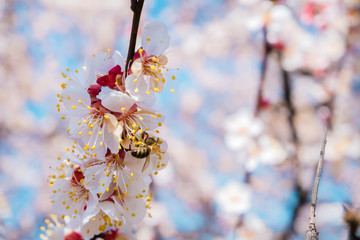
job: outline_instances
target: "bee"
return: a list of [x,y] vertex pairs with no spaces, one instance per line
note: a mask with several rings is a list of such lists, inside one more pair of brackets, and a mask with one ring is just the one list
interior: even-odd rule
[[144,132],[140,141],[136,141],[134,142],[134,146],[135,148],[131,151],[131,155],[134,157],[139,158],[139,159],[146,158],[146,159],[142,168],[142,173],[146,170],[150,163],[150,154],[158,154],[160,151],[160,146],[157,141],[153,137],[149,137],[149,135],[148,134]]

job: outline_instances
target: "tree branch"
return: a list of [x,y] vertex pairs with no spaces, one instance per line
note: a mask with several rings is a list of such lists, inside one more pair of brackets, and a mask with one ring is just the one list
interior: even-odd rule
[[280,67],[282,77],[283,85],[284,99],[285,105],[288,111],[288,122],[290,130],[292,142],[294,143],[295,147],[295,152],[292,157],[292,161],[294,170],[294,178],[295,184],[294,188],[298,194],[298,202],[294,209],[291,224],[288,229],[284,234],[281,239],[289,239],[290,235],[294,232],[294,228],[295,220],[296,219],[300,209],[305,203],[308,195],[308,191],[303,188],[301,184],[300,175],[300,168],[297,154],[299,145],[299,141],[295,125],[295,117],[296,111],[291,98],[292,92],[289,73],[282,67],[282,51],[277,51],[278,62]]
[[128,74],[128,70],[131,66],[131,63],[134,56],[136,44],[137,35],[138,31],[141,14],[144,2],[144,0],[131,0],[131,7],[130,7],[134,14],[133,13],[132,27],[129,45],[127,58],[125,68],[125,78],[126,78]]
[[[289,73],[282,67],[281,67],[281,71],[283,82],[284,98],[285,104],[289,112],[288,119],[288,120],[290,127],[292,138],[296,146],[298,143],[298,138],[295,126],[294,118],[296,113],[291,97],[291,90]],[[282,52],[278,51],[278,56],[280,67],[281,65],[282,59]]]
[[360,238],[360,237],[357,236],[357,230],[360,224],[360,222],[359,209],[349,206],[351,205],[345,204],[344,205],[344,214],[343,218],[348,227],[348,240],[359,240]]
[[323,163],[324,162],[325,148],[327,140],[326,141],[327,135],[327,128],[325,131],[325,135],[323,141],[320,153],[320,156],[316,173],[313,187],[312,192],[312,197],[311,204],[309,221],[309,225],[308,229],[306,233],[306,240],[318,240],[319,238],[319,234],[317,231],[315,223],[315,215],[317,200],[318,192],[318,188],[320,180]]
[[260,111],[262,107],[264,99],[263,98],[263,92],[265,76],[266,76],[267,66],[269,56],[272,50],[271,46],[270,45],[267,41],[267,28],[266,24],[263,28],[263,39],[264,37],[263,44],[263,49],[262,62],[260,78],[259,86],[258,90],[256,107],[255,111],[255,115],[257,115]]

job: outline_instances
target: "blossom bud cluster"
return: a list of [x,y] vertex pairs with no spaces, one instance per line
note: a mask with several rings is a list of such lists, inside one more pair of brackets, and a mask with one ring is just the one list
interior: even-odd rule
[[[58,215],[60,220],[64,218],[69,226],[81,233],[79,239],[92,238],[108,233],[120,234],[120,232],[131,231],[134,225],[141,221],[150,207],[152,195],[149,190],[152,175],[157,175],[158,171],[166,167],[168,161],[166,141],[158,137],[159,129],[162,125],[164,117],[152,108],[156,99],[155,94],[163,91],[165,82],[170,74],[166,67],[167,57],[163,54],[170,44],[170,37],[164,24],[160,22],[153,22],[144,27],[141,45],[130,61],[126,70],[126,62],[118,51],[95,54],[86,60],[85,65],[81,71],[76,70],[73,74],[68,68],[62,75],[65,81],[61,86],[63,90],[58,96],[60,102],[57,106],[59,112],[63,113],[62,119],[67,119],[69,123],[67,131],[74,140],[73,146],[66,149],[69,153],[63,158],[59,158],[60,164],[55,168],[56,174],[50,176],[49,181],[51,188],[51,199],[54,213]],[[175,80],[175,75],[169,77]]]

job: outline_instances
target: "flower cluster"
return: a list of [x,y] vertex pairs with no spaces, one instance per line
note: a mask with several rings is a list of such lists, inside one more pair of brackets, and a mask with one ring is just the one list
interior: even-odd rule
[[53,211],[62,218],[70,219],[68,224],[78,229],[85,238],[91,238],[110,230],[115,231],[128,231],[132,229],[133,225],[141,221],[150,207],[152,194],[148,191],[152,174],[156,175],[158,171],[166,167],[168,159],[166,142],[157,135],[164,119],[161,114],[152,108],[156,98],[155,94],[162,92],[168,75],[167,58],[164,54],[169,45],[170,37],[164,24],[160,22],[154,22],[147,25],[144,29],[141,45],[130,62],[130,67],[125,70],[125,61],[119,52],[108,51],[94,55],[87,59],[82,71],[75,70],[72,74],[69,69],[62,75],[65,81],[61,86],[63,90],[58,96],[59,100],[58,111],[65,112],[61,119],[68,119],[69,123],[67,131],[74,140],[74,144],[71,148],[67,148],[68,153],[56,168],[56,173],[50,177],[49,182],[52,189],[51,201],[53,205]]

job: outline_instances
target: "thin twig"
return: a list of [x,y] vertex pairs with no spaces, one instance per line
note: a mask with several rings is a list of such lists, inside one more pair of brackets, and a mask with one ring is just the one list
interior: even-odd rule
[[270,45],[267,40],[267,28],[266,23],[265,26],[263,28],[263,48],[262,63],[261,70],[260,79],[257,97],[257,102],[256,106],[255,115],[257,115],[260,111],[262,107],[263,101],[263,94],[264,82],[266,74],[267,69],[267,65],[270,53],[271,53],[272,49]]
[[288,112],[288,122],[290,130],[291,136],[292,141],[295,146],[295,153],[291,158],[293,163],[294,175],[294,180],[295,184],[294,188],[298,194],[298,200],[297,204],[294,209],[291,221],[287,231],[282,235],[281,239],[285,240],[289,238],[295,229],[294,224],[302,205],[303,206],[306,202],[306,199],[308,195],[308,191],[303,188],[301,184],[300,172],[300,168],[297,154],[299,146],[299,141],[295,125],[295,118],[296,112],[295,107],[292,100],[292,90],[290,82],[290,77],[289,73],[282,66],[282,51],[277,51],[278,60],[281,72],[282,79],[283,83],[283,87],[285,107],[287,108]]
[[317,200],[318,192],[318,188],[320,180],[323,163],[324,162],[325,148],[327,140],[326,141],[327,135],[327,128],[326,128],[324,137],[320,153],[320,156],[316,173],[313,187],[312,192],[312,197],[311,204],[309,221],[309,225],[308,229],[306,233],[306,240],[318,240],[319,238],[319,234],[317,231],[315,223],[315,215]]
[[136,44],[137,35],[139,26],[140,18],[144,2],[144,0],[131,0],[131,9],[133,12],[132,28],[131,33],[129,45],[127,58],[125,68],[125,78],[126,78],[128,74],[128,70],[131,66],[131,63],[134,56]]
[[278,51],[278,57],[279,63],[281,67],[281,71],[283,82],[284,96],[285,104],[289,112],[288,119],[288,120],[290,127],[292,138],[296,146],[298,143],[298,138],[295,126],[294,118],[296,113],[295,108],[292,101],[291,94],[290,78],[289,74],[282,66],[282,52]]

